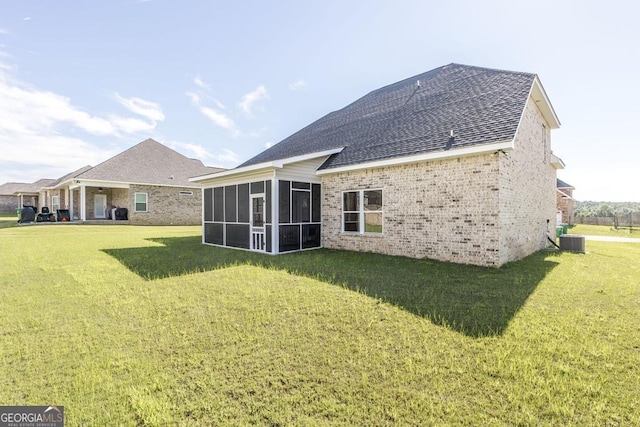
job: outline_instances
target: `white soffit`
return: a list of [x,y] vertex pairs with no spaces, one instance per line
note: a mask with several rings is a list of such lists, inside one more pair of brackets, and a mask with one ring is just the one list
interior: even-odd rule
[[194,182],[202,182],[227,177],[265,170],[282,169],[285,165],[304,161],[314,159],[314,158],[325,157],[341,152],[345,147],[341,147],[339,148],[311,153],[293,157],[256,164],[201,176],[189,178],[189,181]]
[[552,153],[551,152],[551,165],[557,169],[564,169],[565,167],[565,165],[561,158]]
[[530,96],[533,98],[544,117],[551,129],[556,129],[560,127],[560,122],[550,101],[540,81],[536,75],[531,91]]

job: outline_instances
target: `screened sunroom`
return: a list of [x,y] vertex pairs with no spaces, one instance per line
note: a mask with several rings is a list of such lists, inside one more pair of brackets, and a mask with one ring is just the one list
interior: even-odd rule
[[190,179],[195,182],[200,182],[203,188],[203,243],[220,246],[274,254],[311,249],[321,247],[321,183],[315,172],[319,165],[324,162],[330,153],[321,153],[313,155],[289,159],[276,163],[263,164],[247,168],[241,168]]

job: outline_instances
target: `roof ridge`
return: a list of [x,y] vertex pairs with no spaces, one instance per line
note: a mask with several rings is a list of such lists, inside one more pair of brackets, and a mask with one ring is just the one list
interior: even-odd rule
[[79,178],[91,171],[106,163],[111,161],[116,158],[122,156],[137,147],[145,143],[149,142],[153,142],[160,145],[165,146],[152,138],[148,138],[144,140],[135,144],[123,151],[97,164],[75,176],[75,178]]
[[[512,139],[515,135],[533,84],[537,76],[533,73],[495,69],[454,63],[450,63],[378,88],[369,92],[342,108],[328,113],[267,149],[247,160],[238,167],[242,167],[296,155],[302,155],[340,147],[344,148],[341,152],[330,157],[320,168],[325,169],[423,153],[505,141]],[[456,133],[456,139],[452,140],[449,133],[453,129]]]

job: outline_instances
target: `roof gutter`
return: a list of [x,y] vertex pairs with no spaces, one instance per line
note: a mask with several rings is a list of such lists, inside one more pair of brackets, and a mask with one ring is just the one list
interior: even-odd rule
[[304,161],[322,157],[327,157],[331,155],[336,154],[342,151],[344,147],[337,148],[318,152],[310,153],[298,156],[250,165],[233,169],[206,175],[189,178],[189,181],[194,182],[200,182],[247,173],[273,169],[282,169],[285,165]]
[[451,150],[425,153],[415,155],[381,160],[333,168],[317,170],[316,175],[321,176],[336,173],[375,168],[394,166],[415,163],[426,161],[440,160],[463,157],[482,154],[492,154],[500,151],[505,152],[512,151],[514,148],[513,140],[500,142]]

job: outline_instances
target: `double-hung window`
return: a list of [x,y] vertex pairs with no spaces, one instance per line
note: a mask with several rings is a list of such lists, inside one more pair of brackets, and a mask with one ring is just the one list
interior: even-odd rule
[[381,188],[375,190],[363,190],[347,191],[343,192],[343,200],[342,209],[343,213],[342,224],[342,232],[353,232],[362,234],[367,233],[383,233],[383,200]]
[[147,193],[135,193],[135,212],[147,212],[148,210],[148,198]]
[[51,197],[51,201],[52,207],[51,212],[56,212],[59,208],[60,210],[60,197],[58,196],[53,196]]

